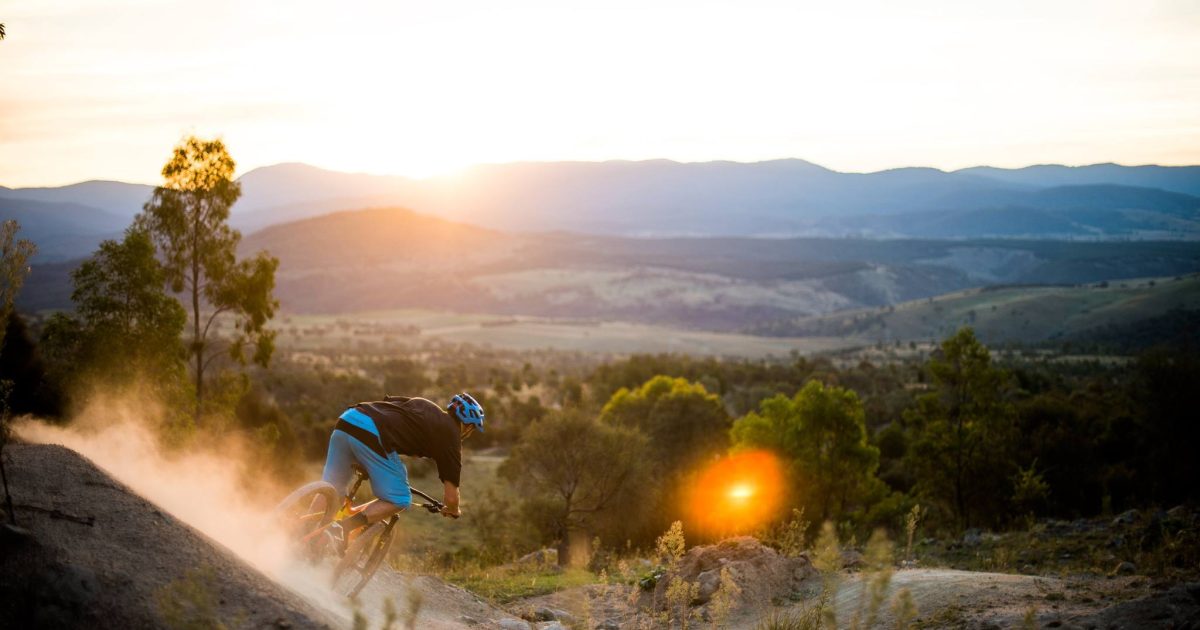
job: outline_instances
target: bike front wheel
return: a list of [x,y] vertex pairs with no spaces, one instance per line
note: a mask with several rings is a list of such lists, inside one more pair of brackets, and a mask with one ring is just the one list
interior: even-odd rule
[[[298,543],[330,523],[338,510],[338,493],[332,485],[323,481],[315,481],[298,488],[281,501],[272,514],[272,520],[283,532],[287,540]],[[318,497],[323,499],[324,507],[314,509],[314,503],[319,503]]]
[[383,562],[391,545],[393,531],[396,520],[394,516],[384,521],[371,525],[359,534],[349,545],[345,554],[335,567],[333,573],[333,590],[352,598],[357,596],[370,580]]

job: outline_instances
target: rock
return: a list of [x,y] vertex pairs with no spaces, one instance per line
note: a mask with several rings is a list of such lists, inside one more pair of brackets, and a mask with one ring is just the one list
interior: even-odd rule
[[968,547],[978,547],[983,541],[982,531],[977,528],[972,528],[965,531],[962,540],[962,545]]
[[1116,527],[1117,526],[1128,525],[1134,523],[1138,518],[1140,514],[1136,509],[1130,509],[1116,516],[1112,522],[1112,526]]
[[720,570],[716,568],[703,572],[697,577],[698,591],[697,597],[692,602],[693,605],[697,605],[707,603],[720,588]]
[[554,621],[549,623],[544,624],[540,624],[537,626],[537,630],[567,630],[559,621]]
[[530,621],[539,622],[560,621],[571,624],[574,620],[572,615],[560,609],[552,608],[543,606],[531,610],[523,616]]
[[470,626],[475,626],[480,624],[482,622],[480,620],[474,617],[467,615],[460,615],[458,620],[463,623]]
[[596,625],[595,630],[620,630],[620,625],[617,621],[610,619],[603,621]]
[[1136,573],[1137,569],[1134,563],[1127,561],[1123,561],[1116,566],[1113,571],[1113,575],[1132,575]]
[[718,587],[721,570],[727,568],[742,594],[735,600],[734,606],[738,608],[786,597],[819,575],[807,556],[788,557],[750,537],[737,537],[724,540],[717,544],[694,547],[687,552],[675,572],[660,579],[650,590],[640,593],[639,606],[662,609],[667,586],[675,576],[687,582],[698,583],[701,575],[710,572],[704,579],[715,593]]
[[558,554],[556,549],[550,548],[544,548],[525,555],[518,559],[514,564],[539,566],[542,565],[557,565]]
[[851,569],[857,569],[863,567],[865,563],[863,555],[859,552],[855,550],[848,549],[841,552],[841,558],[842,568]]
[[1122,534],[1118,534],[1109,538],[1106,544],[1108,548],[1116,549],[1120,549],[1124,547],[1126,542],[1125,538]]
[[1187,516],[1187,509],[1183,504],[1170,508],[1166,513],[1167,517],[1173,520],[1184,520]]
[[503,630],[530,630],[531,626],[528,622],[515,619],[505,619],[497,622],[497,626]]

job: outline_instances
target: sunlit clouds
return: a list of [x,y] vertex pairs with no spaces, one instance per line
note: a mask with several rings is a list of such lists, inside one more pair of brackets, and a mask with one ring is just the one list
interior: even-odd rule
[[908,165],[956,168],[980,164],[1019,166],[1040,162],[1198,163],[1200,155],[1200,11],[1190,2],[844,2],[622,2],[291,3],[43,0],[5,5],[8,36],[0,50],[0,185],[52,185],[99,177],[152,183],[171,146],[185,133],[223,136],[242,170],[296,160],[331,169],[425,176],[486,162],[670,158],[683,161],[803,158],[840,170],[865,171]]

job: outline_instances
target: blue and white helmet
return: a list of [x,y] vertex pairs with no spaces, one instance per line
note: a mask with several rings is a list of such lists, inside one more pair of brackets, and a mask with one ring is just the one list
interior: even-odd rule
[[454,396],[451,400],[448,406],[448,411],[453,412],[462,423],[476,426],[479,431],[483,431],[484,410],[480,404],[471,396],[468,393],[464,392]]

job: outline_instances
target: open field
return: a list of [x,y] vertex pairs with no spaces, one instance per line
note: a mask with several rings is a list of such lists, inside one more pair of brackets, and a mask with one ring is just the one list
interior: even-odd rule
[[809,354],[846,348],[858,344],[858,340],[817,337],[794,338],[700,331],[633,323],[523,317],[498,317],[494,315],[470,315],[412,310],[366,312],[353,315],[286,315],[280,318],[278,344],[282,350],[297,352],[364,348],[434,341],[471,344],[515,350],[553,349],[565,351],[618,355],[637,353],[684,353],[693,355],[762,358],[770,356],[786,357],[792,353]]
[[1200,274],[1185,276],[1137,279],[1078,286],[998,286],[970,289],[885,307],[842,311],[826,315],[800,318],[750,329],[750,335],[616,321],[458,313],[404,309],[337,315],[285,315],[279,319],[279,346],[291,352],[381,349],[393,346],[465,343],[517,351],[546,349],[604,355],[625,355],[635,353],[675,353],[702,356],[761,358],[835,352],[887,342],[928,341],[943,338],[963,326],[972,326],[986,343],[1035,343],[1048,340],[1066,340],[1105,326],[1124,325],[1161,316],[1175,309],[1200,309]]

